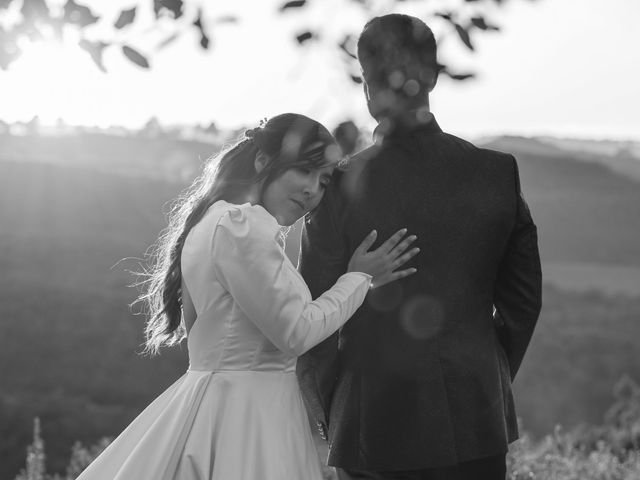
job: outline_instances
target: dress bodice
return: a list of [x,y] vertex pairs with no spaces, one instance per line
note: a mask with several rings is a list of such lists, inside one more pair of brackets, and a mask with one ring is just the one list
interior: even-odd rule
[[197,317],[188,335],[190,369],[212,371],[227,370],[294,371],[297,357],[336,331],[355,311],[362,303],[370,285],[370,275],[354,272],[343,275],[334,286],[314,301],[304,281],[288,258],[279,242],[280,228],[275,219],[262,206],[238,205],[218,200],[207,212],[197,225],[192,228],[184,244],[181,259],[183,279],[194,305]]
[[138,416],[78,478],[85,480],[200,480],[254,479],[267,480],[295,479],[322,480],[323,474],[294,369],[297,356],[335,332],[362,304],[370,283],[370,277],[362,273],[346,273],[333,287],[313,301],[305,283],[292,265],[279,243],[280,231],[275,218],[260,206],[235,205],[220,201],[212,205],[186,238],[181,257],[182,279],[197,315],[188,335],[190,368]]

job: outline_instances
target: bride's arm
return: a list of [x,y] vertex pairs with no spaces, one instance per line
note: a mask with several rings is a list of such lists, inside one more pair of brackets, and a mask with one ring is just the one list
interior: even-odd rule
[[309,301],[308,289],[300,277],[286,263],[285,253],[275,240],[278,230],[275,220],[259,206],[231,211],[220,220],[213,237],[213,255],[218,279],[229,292],[244,313],[264,334],[274,345],[287,354],[299,356],[331,335],[351,317],[362,303],[370,287],[371,276],[361,272],[353,272],[342,275],[333,286],[313,301]]

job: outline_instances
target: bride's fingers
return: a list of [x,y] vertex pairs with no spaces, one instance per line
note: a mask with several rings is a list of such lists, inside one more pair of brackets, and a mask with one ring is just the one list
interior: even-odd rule
[[394,281],[398,279],[404,278],[413,274],[417,272],[417,268],[411,268],[407,269],[394,272],[390,275],[390,280],[388,281]]
[[394,281],[399,279],[407,277],[417,272],[417,268],[408,268],[410,269],[401,270],[384,276],[374,281],[371,288],[377,288],[386,284]]
[[389,253],[392,257],[396,257],[404,253],[413,242],[417,239],[417,235],[412,235],[399,242]]
[[403,236],[406,234],[407,230],[408,229],[404,228],[395,233],[380,246],[378,250],[382,252],[387,253],[391,252],[395,246],[399,243]]
[[377,236],[377,232],[376,230],[372,230],[365,238],[361,243],[356,249],[354,253],[357,252],[360,254],[365,254],[373,244],[375,241]]
[[420,252],[420,249],[416,247],[407,252],[396,259],[392,262],[392,270],[394,270],[399,267],[401,266]]

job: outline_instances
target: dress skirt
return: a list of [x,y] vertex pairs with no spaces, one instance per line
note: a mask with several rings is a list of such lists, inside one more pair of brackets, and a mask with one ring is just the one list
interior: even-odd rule
[[141,413],[77,479],[84,480],[321,480],[323,476],[321,463],[314,444],[306,412],[294,372],[270,371],[199,371],[189,370]]

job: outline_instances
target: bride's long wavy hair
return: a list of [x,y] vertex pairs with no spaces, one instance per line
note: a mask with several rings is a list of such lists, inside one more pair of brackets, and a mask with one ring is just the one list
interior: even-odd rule
[[[142,303],[144,312],[147,316],[144,353],[157,354],[161,347],[175,345],[185,337],[185,329],[182,321],[181,254],[187,235],[216,201],[225,200],[230,202],[245,201],[250,190],[256,184],[260,185],[257,203],[261,203],[262,193],[269,184],[291,168],[320,168],[337,162],[339,155],[334,138],[323,125],[303,115],[288,113],[274,117],[259,127],[247,131],[242,139],[234,145],[208,160],[202,173],[173,203],[168,215],[168,227],[162,231],[156,243],[152,246],[148,255],[148,265],[138,285],[142,292],[134,303]],[[265,168],[258,174],[255,168],[255,161],[258,151],[266,154],[269,160]]]

